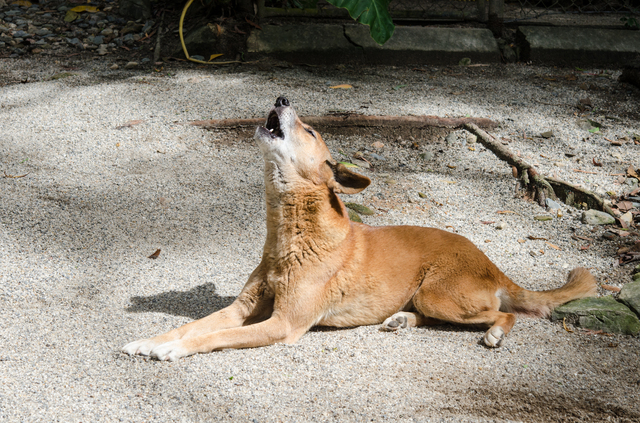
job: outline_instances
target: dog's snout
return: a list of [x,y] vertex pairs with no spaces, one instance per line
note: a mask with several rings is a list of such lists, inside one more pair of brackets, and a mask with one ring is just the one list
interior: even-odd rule
[[284,97],[281,96],[277,98],[275,105],[275,107],[288,106],[290,106],[290,103],[288,99]]

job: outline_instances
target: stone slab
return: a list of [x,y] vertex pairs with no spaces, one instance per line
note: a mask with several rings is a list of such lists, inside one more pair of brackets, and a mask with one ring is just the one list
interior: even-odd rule
[[467,57],[474,63],[500,62],[500,52],[496,41],[488,29],[454,28],[397,27],[391,39],[381,47],[371,37],[367,26],[355,24],[306,24],[274,25],[264,25],[262,30],[252,30],[247,43],[248,57],[269,56],[297,63],[329,63],[356,62],[372,64],[457,64],[462,58]]
[[639,316],[640,316],[640,279],[635,281],[624,285],[618,297],[618,300],[627,306]]
[[640,31],[588,28],[520,26],[517,31],[516,37],[517,43],[521,48],[520,61],[532,61],[536,63],[548,63],[568,65],[621,64],[631,60],[640,52]]
[[619,333],[629,335],[637,335],[640,331],[640,321],[633,311],[610,296],[598,298],[588,298],[572,301],[555,309],[552,314],[552,320],[563,320],[565,317],[569,323],[588,329],[595,330],[601,330],[608,333]]

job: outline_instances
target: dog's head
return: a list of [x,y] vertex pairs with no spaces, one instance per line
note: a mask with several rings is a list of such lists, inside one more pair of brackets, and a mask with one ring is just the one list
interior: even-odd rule
[[278,190],[286,191],[297,190],[309,185],[320,185],[324,184],[337,193],[353,194],[362,191],[371,183],[370,179],[351,171],[343,165],[334,161],[321,136],[314,129],[300,121],[295,111],[286,98],[280,96],[269,112],[265,125],[257,128],[254,137],[257,141],[266,163],[271,181]]

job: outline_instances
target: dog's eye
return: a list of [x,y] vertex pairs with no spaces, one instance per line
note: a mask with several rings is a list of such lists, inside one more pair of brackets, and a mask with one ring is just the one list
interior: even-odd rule
[[305,129],[306,131],[315,138],[316,138],[316,134],[315,133],[312,129],[306,128]]

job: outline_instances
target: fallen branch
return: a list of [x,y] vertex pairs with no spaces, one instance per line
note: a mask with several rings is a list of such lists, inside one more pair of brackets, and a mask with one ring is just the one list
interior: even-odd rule
[[27,174],[19,175],[11,175],[6,173],[6,171],[3,171],[5,179],[6,178],[11,178],[13,179],[22,178],[30,174],[30,172],[25,173]]
[[475,125],[471,123],[465,125],[464,128],[478,137],[478,141],[499,158],[515,168],[518,174],[513,176],[519,177],[522,184],[529,192],[532,197],[537,200],[542,207],[546,207],[546,198],[559,199],[569,206],[576,204],[586,203],[589,208],[598,209],[616,217],[611,208],[597,194],[559,179],[544,176],[538,173],[534,167],[517,157],[507,149],[492,136]]
[[[498,124],[494,121],[484,118],[443,118],[435,116],[371,116],[355,114],[345,114],[343,115],[311,116],[299,118],[305,123],[320,129],[340,127],[403,127],[420,128],[424,127],[461,128],[467,124],[473,124],[481,128],[494,129]],[[251,119],[232,119],[214,120],[194,121],[189,124],[209,129],[220,128],[254,127],[265,123],[266,118],[255,118]]]
[[557,197],[553,189],[547,180],[537,172],[535,168],[517,157],[489,134],[481,129],[476,125],[472,123],[464,124],[464,128],[477,136],[480,143],[495,154],[499,158],[517,169],[517,177],[520,177],[521,182],[538,202],[542,207],[546,207],[546,198],[550,197],[555,200]]

